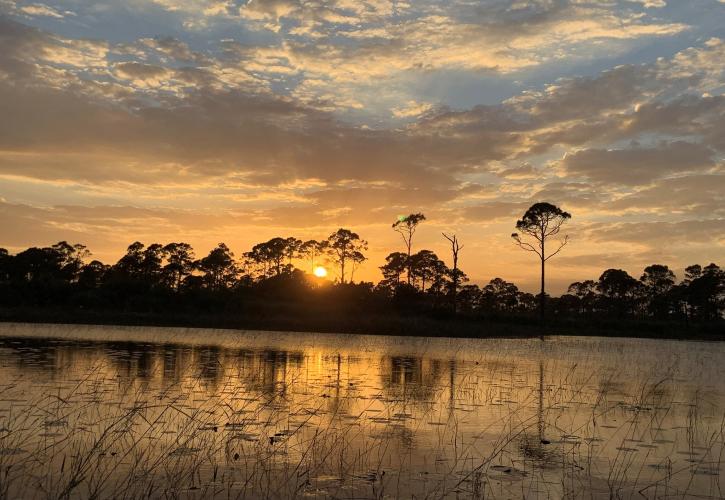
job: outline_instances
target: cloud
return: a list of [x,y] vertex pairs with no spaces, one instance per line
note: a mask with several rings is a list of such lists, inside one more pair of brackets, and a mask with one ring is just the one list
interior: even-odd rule
[[[400,116],[419,119],[401,129],[370,129],[346,123],[315,104],[269,93],[266,86],[232,89],[221,79],[230,72],[229,61],[272,58],[285,65],[283,53],[227,43],[223,60],[204,59],[204,66],[176,66],[160,62],[122,61],[108,67],[120,79],[112,83],[64,73],[67,83],[61,88],[5,86],[0,97],[18,118],[11,128],[5,127],[2,142],[5,149],[51,155],[77,155],[84,151],[94,154],[93,161],[126,167],[109,169],[86,169],[83,174],[106,180],[115,172],[118,178],[152,178],[155,172],[169,172],[171,178],[205,176],[243,179],[249,183],[276,185],[309,178],[335,183],[351,180],[448,188],[461,184],[462,176],[493,171],[492,162],[512,160],[546,151],[562,140],[556,134],[568,135],[567,141],[585,144],[598,137],[634,136],[655,130],[673,133],[708,133],[706,123],[722,116],[713,112],[721,97],[703,97],[661,102],[655,99],[664,84],[655,66],[622,66],[593,78],[570,78],[549,86],[541,93],[527,93],[496,106],[478,106],[466,111],[430,108],[428,104],[412,101],[393,109]],[[709,145],[672,139],[656,145],[625,148],[585,148],[568,154],[560,164],[565,172],[601,182],[637,185],[673,173],[707,169],[713,165]],[[33,70],[22,63],[44,59],[49,47],[73,43],[9,21],[9,58],[0,61],[0,68],[8,68],[12,80],[31,77]],[[178,60],[194,59],[194,51],[174,38],[146,39],[139,43]],[[549,171],[529,167],[525,170],[498,170],[504,178],[523,180],[551,176]],[[606,120],[594,129],[578,120],[606,114],[628,118],[615,126]],[[17,158],[0,166],[6,173],[22,174]],[[83,167],[68,165],[60,170],[71,179]],[[24,169],[25,175],[42,175],[43,168]],[[45,169],[49,178],[58,177],[58,167]],[[575,133],[565,134],[572,127],[584,135],[578,140]],[[681,121],[661,119],[670,115],[682,116]],[[110,50],[102,41],[89,44]],[[125,79],[144,93],[124,85]],[[145,173],[131,174],[136,165]],[[584,202],[586,194],[579,194],[578,202]],[[673,124],[666,131],[662,123]],[[703,51],[713,50],[710,43]]]
[[625,149],[585,149],[566,155],[560,163],[567,175],[582,176],[593,181],[602,183],[631,185],[646,184],[654,180],[670,174],[705,170],[714,166],[713,153],[709,148],[698,144],[681,141],[661,143],[653,147],[641,147],[637,146]]
[[[8,240],[19,246],[25,240],[76,239],[110,248],[136,231],[145,236],[189,234],[201,241],[251,230],[250,236],[352,225],[383,236],[397,213],[424,210],[431,224],[460,224],[470,232],[469,250],[499,237],[507,241],[513,222],[535,201],[550,201],[573,213],[580,232],[600,230],[595,247],[609,246],[613,255],[624,255],[636,231],[674,231],[673,259],[689,260],[693,246],[722,248],[722,238],[713,237],[723,218],[723,187],[725,43],[715,38],[657,59],[638,44],[646,60],[596,72],[637,42],[684,32],[683,23],[649,16],[645,10],[659,7],[651,2],[508,2],[435,4],[338,0],[327,3],[284,1],[242,3],[191,1],[143,5],[151,26],[165,26],[174,36],[157,36],[147,29],[122,41],[73,37],[66,25],[61,35],[0,17],[0,107],[11,120],[0,120],[0,195],[6,198],[3,223],[16,228]],[[458,84],[458,79],[474,82],[476,96],[458,100],[458,87],[444,94],[437,87]],[[576,243],[583,255],[596,253],[581,237]],[[42,26],[60,26],[68,21],[46,16]],[[488,85],[506,87],[502,95],[486,94]],[[567,76],[578,72],[577,61],[586,61],[586,76]],[[94,17],[79,11],[77,20],[93,25]],[[483,105],[462,104],[480,96]],[[655,250],[636,243],[647,256]]]
[[[14,151],[33,150],[56,154],[75,154],[86,151],[111,157],[113,164],[181,165],[182,172],[219,177],[237,176],[253,183],[276,184],[315,178],[334,183],[351,180],[448,187],[461,183],[460,176],[493,171],[492,162],[522,159],[528,154],[544,153],[561,141],[586,143],[601,137],[635,136],[654,130],[665,115],[681,113],[676,107],[687,108],[691,116],[676,123],[668,132],[708,133],[704,121],[720,119],[712,104],[718,97],[699,98],[713,102],[657,101],[663,87],[661,62],[654,66],[622,66],[593,77],[561,80],[540,93],[527,93],[498,105],[478,106],[464,112],[432,107],[413,100],[392,109],[399,117],[416,118],[408,127],[396,129],[371,129],[343,122],[320,103],[272,93],[242,69],[238,80],[229,80],[236,64],[269,60],[282,67],[296,67],[295,48],[285,51],[225,43],[221,59],[198,58],[188,45],[172,38],[144,38],[139,44],[179,61],[201,61],[199,66],[178,66],[168,62],[140,60],[107,63],[106,54],[117,49],[102,41],[65,40],[6,20],[10,55],[0,62],[13,82],[51,69],[59,61],[46,55],[61,46],[86,46],[98,51],[94,64],[104,65],[117,81],[64,72],[61,88],[44,88],[36,79],[34,88],[4,87],[1,98],[20,119],[4,133],[3,146]],[[712,167],[710,146],[672,139],[653,147],[617,148],[584,148],[567,155],[561,164],[565,172],[601,182],[620,182],[633,185],[678,172]],[[560,14],[545,9],[510,15],[539,20]],[[606,119],[592,129],[589,116],[627,117],[616,126]],[[720,50],[717,44],[708,43],[701,51]],[[323,60],[324,45],[311,60]],[[513,178],[517,172],[510,170],[501,175]],[[688,60],[709,59],[696,57],[689,51]],[[518,179],[534,173],[519,171]],[[4,171],[18,173],[11,164]],[[70,165],[66,175],[74,175]]]
[[642,4],[646,8],[662,8],[667,6],[667,2],[664,0],[629,0],[634,3],[638,3]]
[[[383,80],[403,101],[418,100],[406,93],[410,79],[428,74],[455,71],[501,74],[508,74],[570,60],[582,60],[626,52],[634,41],[645,38],[675,36],[688,28],[685,24],[652,18],[645,12],[634,12],[629,9],[630,2],[601,4],[574,1],[532,2],[509,5],[503,2],[488,2],[483,5],[455,0],[442,4],[393,2],[388,0],[351,2],[347,0],[335,0],[323,3],[292,0],[255,0],[243,4],[237,13],[253,28],[274,32],[278,42],[261,49],[277,53],[275,58],[253,57],[253,65],[261,73],[287,72],[295,96],[310,103],[316,100],[328,103],[342,110],[356,110],[376,107],[380,100],[380,84]],[[387,103],[387,111],[396,117],[394,110],[401,108],[398,103]],[[196,10],[199,17],[206,8],[203,2]],[[238,22],[233,7],[225,10]]]
[[654,222],[604,224],[600,227],[589,231],[590,237],[601,242],[613,242],[634,243],[651,247],[696,242],[700,244],[717,242],[725,232],[725,219],[702,219],[673,222],[658,221]]
[[133,80],[139,82],[158,82],[164,77],[168,76],[168,70],[159,66],[135,62],[125,62],[116,64],[115,67],[117,74],[122,78]]
[[414,100],[410,100],[403,106],[393,108],[392,112],[395,117],[400,118],[410,118],[419,116],[424,114],[431,110],[434,106],[430,103],[421,103]]
[[176,38],[168,36],[162,37],[146,38],[139,40],[139,44],[144,47],[152,49],[161,54],[175,61],[200,63],[201,65],[209,60],[202,54],[192,50],[188,44]]
[[30,16],[43,16],[57,18],[62,18],[66,16],[62,13],[50,6],[43,4],[30,4],[24,6],[18,7],[21,12]]
[[653,185],[623,196],[610,202],[607,208],[616,211],[630,211],[642,213],[651,213],[670,217],[697,216],[702,217],[725,216],[725,173],[713,173],[678,177],[662,180]]
[[[276,33],[286,28],[283,20],[290,24],[289,32],[317,40],[343,36],[359,42],[345,52],[352,59],[373,55],[374,59],[390,67],[416,68],[459,67],[496,70],[505,72],[540,64],[556,53],[556,57],[576,56],[587,43],[592,51],[605,40],[627,40],[647,36],[673,35],[686,28],[683,24],[659,22],[625,10],[576,2],[533,2],[511,6],[501,3],[482,6],[456,1],[434,6],[424,3],[407,6],[390,2],[365,2],[333,1],[322,4],[285,0],[247,2],[240,11],[244,18],[260,21]],[[392,41],[399,51],[387,52],[382,40]],[[549,49],[554,45],[560,49],[557,53]]]
[[[334,121],[327,115],[272,96],[257,96],[225,91],[207,91],[165,107],[142,107],[136,110],[103,105],[60,90],[0,86],[0,105],[18,119],[0,123],[0,147],[14,151],[32,151],[36,155],[43,153],[56,159],[44,167],[41,161],[33,171],[25,171],[12,162],[0,165],[1,172],[47,177],[88,175],[103,178],[114,174],[118,179],[128,178],[136,168],[140,179],[156,170],[149,165],[180,165],[175,171],[215,177],[236,175],[255,183],[276,185],[300,179],[314,178],[337,182],[351,179],[445,186],[454,183],[452,174],[438,168],[436,145],[402,133],[392,134],[353,127]],[[84,153],[100,167],[96,170],[90,168],[83,174],[71,159],[60,171],[56,167],[58,156]],[[103,168],[104,156],[110,165],[127,164],[125,169]],[[133,67],[133,71],[140,70],[146,75],[148,68]]]
[[513,218],[524,213],[531,204],[527,201],[517,202],[492,201],[464,208],[464,216],[467,220],[480,222],[491,221],[503,218]]
[[574,209],[580,210],[584,209],[595,210],[600,210],[606,207],[609,193],[596,186],[587,183],[554,181],[555,182],[549,182],[535,191],[531,198],[531,202],[550,200],[554,200],[566,210],[570,211]]
[[516,167],[505,169],[496,173],[500,176],[509,179],[534,179],[538,177],[541,173],[529,163],[524,163],[523,165]]

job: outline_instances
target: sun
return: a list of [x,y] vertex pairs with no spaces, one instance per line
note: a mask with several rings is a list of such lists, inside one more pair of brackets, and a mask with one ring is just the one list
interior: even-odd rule
[[326,268],[322,267],[323,266],[318,266],[314,268],[313,272],[316,277],[322,278],[326,277],[328,273],[327,272]]

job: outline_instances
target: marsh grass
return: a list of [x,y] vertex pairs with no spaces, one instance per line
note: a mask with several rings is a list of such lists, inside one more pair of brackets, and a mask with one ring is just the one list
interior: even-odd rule
[[218,344],[209,343],[208,332],[198,331],[195,340],[170,330],[174,343],[161,343],[160,331],[144,342],[137,330],[132,342],[119,343],[116,330],[85,329],[85,340],[0,337],[0,498],[292,498],[301,497],[372,498],[661,498],[695,496],[720,499],[725,420],[724,351],[716,344],[593,339],[462,341],[360,338],[353,342],[336,336],[288,335],[221,338]]

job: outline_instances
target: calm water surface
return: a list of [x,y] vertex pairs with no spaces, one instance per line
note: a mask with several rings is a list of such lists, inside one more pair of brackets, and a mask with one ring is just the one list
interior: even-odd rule
[[421,498],[684,498],[722,498],[725,492],[722,485],[725,417],[725,343],[562,337],[548,337],[544,340],[469,340],[153,328],[0,324],[0,498],[256,498],[260,497]]

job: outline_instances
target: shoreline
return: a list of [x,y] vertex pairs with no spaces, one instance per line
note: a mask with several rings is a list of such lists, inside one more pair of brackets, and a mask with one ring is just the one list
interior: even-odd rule
[[480,318],[463,317],[455,318],[437,318],[422,316],[384,315],[350,315],[317,317],[270,315],[245,316],[230,314],[205,315],[103,312],[93,311],[64,311],[52,309],[0,309],[0,323],[25,323],[32,324],[137,327],[199,328],[217,330],[364,335],[394,337],[465,338],[514,338],[529,339],[544,336],[566,336],[708,341],[725,341],[725,323],[721,322],[684,325],[670,322],[634,321],[613,321],[595,317],[589,321],[554,319],[543,328],[535,319],[518,317]]

